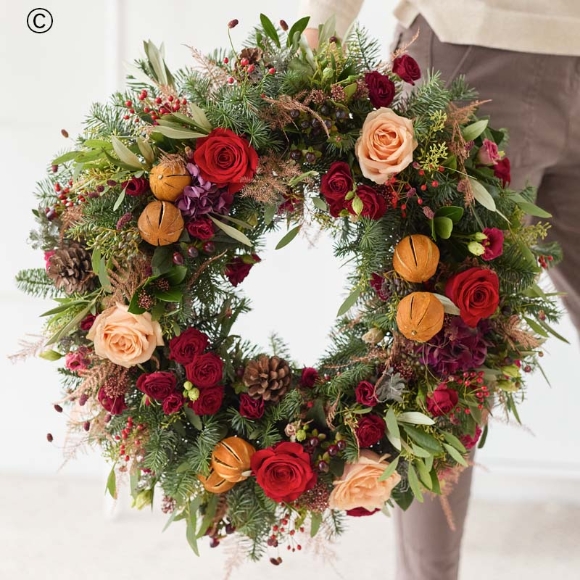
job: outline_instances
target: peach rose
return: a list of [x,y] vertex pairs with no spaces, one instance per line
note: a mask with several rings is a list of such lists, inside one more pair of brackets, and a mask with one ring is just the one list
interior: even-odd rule
[[86,337],[94,342],[95,353],[102,358],[105,358],[116,364],[127,368],[148,361],[151,357],[156,347],[164,345],[160,326],[157,321],[153,321],[149,313],[137,315],[128,312],[128,306],[117,303],[116,305],[105,310],[97,317]]
[[386,501],[390,498],[392,490],[402,479],[396,471],[384,481],[378,481],[380,477],[389,464],[385,459],[388,455],[380,456],[376,453],[369,450],[362,450],[358,462],[347,464],[342,477],[334,482],[335,487],[331,493],[329,500],[329,505],[331,509],[348,510],[362,507],[370,511],[381,509]]
[[361,136],[357,141],[355,150],[362,172],[365,177],[378,184],[384,184],[391,175],[399,173],[412,162],[414,149],[418,146],[414,135],[413,124],[411,120],[398,115],[389,108],[383,107],[368,114],[363,125]]

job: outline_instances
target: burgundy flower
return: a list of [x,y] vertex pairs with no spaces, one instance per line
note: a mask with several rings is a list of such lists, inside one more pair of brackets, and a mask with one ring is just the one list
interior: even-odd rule
[[360,381],[355,390],[356,401],[362,405],[372,407],[379,403],[376,397],[375,386],[368,381]]
[[[356,194],[363,203],[363,208],[360,216],[367,217],[376,220],[380,219],[385,213],[387,209],[387,203],[384,197],[371,187],[366,185],[359,185],[356,190]],[[347,208],[350,214],[357,215],[353,208],[353,199],[348,202]]]
[[346,515],[353,517],[364,517],[373,515],[379,511],[381,511],[377,508],[373,510],[371,511],[370,511],[362,507],[357,507],[359,508],[354,508],[346,511]]
[[370,282],[370,286],[374,289],[378,296],[381,300],[386,301],[389,299],[389,295],[386,290],[385,285],[386,280],[383,276],[377,273],[373,273]]
[[367,448],[379,442],[385,434],[386,424],[383,418],[375,414],[366,414],[359,421],[355,433],[361,448]]
[[501,180],[504,188],[510,184],[511,180],[511,165],[508,157],[504,157],[493,166],[493,170],[495,177]]
[[149,183],[147,179],[134,177],[129,180],[122,183],[122,187],[125,191],[125,194],[132,197],[137,197],[142,195],[149,190]]
[[215,233],[215,228],[213,223],[210,219],[206,218],[198,218],[187,223],[186,227],[189,234],[194,238],[204,241],[210,240],[214,237]]
[[322,194],[328,203],[330,214],[334,217],[338,217],[340,213],[345,207],[346,202],[345,197],[353,188],[353,179],[350,167],[347,162],[337,161],[332,164],[327,172],[322,178],[320,188]]
[[413,85],[416,83],[414,81],[421,79],[421,72],[418,64],[415,59],[408,55],[403,55],[394,59],[392,69],[393,73],[400,77],[403,80]]
[[202,389],[215,386],[222,381],[223,371],[223,362],[219,356],[212,352],[201,354],[194,357],[193,361],[186,366],[186,373],[187,379],[193,383],[197,388]]
[[145,373],[139,376],[135,387],[149,397],[156,400],[161,401],[165,400],[169,395],[175,392],[177,384],[176,376],[173,373],[165,371],[160,371],[152,373]]
[[387,76],[382,74],[377,71],[373,71],[365,74],[365,80],[369,93],[369,98],[372,104],[375,108],[388,107],[393,101],[395,94],[395,85],[391,79]]
[[427,397],[427,409],[432,416],[441,416],[449,414],[456,406],[459,398],[457,391],[448,387],[445,383],[440,383],[431,395]]
[[197,415],[201,416],[206,415],[213,415],[218,412],[222,404],[224,396],[224,387],[220,385],[216,385],[211,387],[200,389],[200,394],[197,400],[189,404],[189,405]]
[[180,335],[175,337],[170,340],[169,347],[170,353],[169,358],[182,365],[186,365],[192,362],[196,355],[203,353],[207,347],[209,340],[208,336],[195,328],[191,327],[183,331]]
[[315,384],[317,380],[319,375],[316,369],[311,367],[307,367],[302,370],[300,381],[300,386],[307,388],[312,388]]
[[238,256],[234,257],[232,261],[227,264],[224,273],[225,275],[233,286],[238,286],[248,275],[253,265],[261,261],[261,260],[257,254],[250,254],[252,255]]
[[174,414],[180,411],[184,404],[184,399],[182,395],[178,392],[174,392],[166,397],[163,402],[162,407],[164,414],[169,415]]
[[113,415],[119,415],[123,413],[127,408],[124,396],[111,397],[107,395],[107,394],[103,386],[98,393],[97,397],[99,402],[106,411]]
[[65,365],[68,370],[75,372],[82,371],[87,369],[90,361],[87,356],[88,353],[86,347],[80,347],[79,349],[73,352],[69,352],[65,357]]
[[81,330],[85,331],[89,331],[92,327],[96,318],[96,316],[92,314],[89,314],[81,321],[79,326]]
[[503,251],[504,235],[501,229],[495,228],[486,228],[482,231],[488,238],[480,243],[485,247],[485,253],[481,256],[483,260],[490,261],[502,255]]
[[246,393],[240,394],[240,404],[239,411],[241,416],[250,419],[255,420],[259,419],[263,416],[265,408],[265,403],[263,398],[255,399]]
[[476,429],[474,435],[467,434],[463,435],[460,439],[463,444],[467,450],[472,449],[478,442],[482,434],[482,430],[480,426],[476,424]]

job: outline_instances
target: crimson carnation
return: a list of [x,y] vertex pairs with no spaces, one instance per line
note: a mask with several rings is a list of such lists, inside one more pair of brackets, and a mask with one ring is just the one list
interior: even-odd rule
[[501,229],[495,228],[485,228],[483,232],[487,237],[487,239],[481,242],[485,249],[485,253],[481,256],[483,260],[490,261],[502,255],[503,251],[504,235]]
[[228,129],[217,128],[213,130],[208,136],[197,139],[197,147],[194,154],[194,160],[198,167],[203,178],[214,183],[219,187],[228,187],[229,193],[237,193],[248,183],[253,179],[259,162],[258,154],[245,138],[240,136]]
[[421,73],[420,68],[415,59],[408,55],[403,55],[394,59],[392,69],[393,73],[400,77],[403,80],[413,85],[415,84],[415,81],[421,79]]
[[177,336],[171,339],[169,343],[169,358],[182,365],[186,365],[192,362],[195,357],[204,352],[208,345],[209,339],[206,334],[192,327],[190,327]]
[[219,356],[212,352],[201,354],[194,357],[193,361],[186,366],[186,375],[187,379],[200,389],[213,387],[221,382],[223,373],[223,362]]
[[371,511],[370,511],[362,507],[357,507],[346,511],[346,515],[353,517],[364,517],[373,515],[379,511],[381,511],[377,508],[373,510]]
[[312,388],[315,384],[319,376],[318,372],[315,368],[307,367],[302,370],[300,381],[300,386],[307,388]]
[[201,389],[200,394],[198,399],[190,404],[190,406],[196,414],[200,416],[207,415],[213,415],[217,413],[221,407],[224,397],[224,387],[220,385],[210,387]]
[[484,268],[474,267],[453,276],[447,282],[445,290],[446,295],[460,310],[460,316],[470,327],[474,328],[482,318],[487,318],[495,312],[499,304],[499,278],[495,272]]
[[379,403],[376,396],[375,386],[371,383],[367,381],[360,381],[355,390],[356,401],[362,405],[372,407]]
[[127,408],[124,396],[120,396],[112,397],[107,394],[104,387],[101,387],[98,393],[97,397],[99,402],[106,411],[113,415],[119,415],[123,413]]
[[[366,217],[377,220],[384,216],[387,209],[387,203],[384,197],[378,194],[376,190],[369,186],[363,185],[357,186],[356,195],[359,197],[363,204],[363,208],[360,215]],[[353,199],[348,202],[347,208],[350,214],[357,215],[353,208]]]
[[441,416],[449,414],[457,405],[459,397],[457,391],[448,387],[445,383],[440,383],[430,396],[427,397],[427,409],[432,416]]
[[210,219],[206,218],[198,218],[198,219],[188,222],[186,228],[191,237],[204,241],[210,240],[214,237],[215,233],[214,224]]
[[233,286],[238,286],[248,275],[254,264],[260,262],[261,260],[257,254],[240,257],[240,256],[234,257],[232,261],[227,264],[224,273],[225,275]]
[[160,371],[152,373],[145,373],[138,377],[136,385],[138,390],[139,390],[149,397],[156,400],[161,401],[165,400],[169,395],[175,392],[177,384],[176,376],[173,373],[165,371]]
[[92,327],[96,318],[96,316],[92,314],[89,314],[82,320],[79,326],[81,330],[86,331],[88,332]]
[[511,166],[509,158],[504,157],[493,166],[493,171],[496,178],[500,179],[504,188],[510,184],[511,180]]
[[240,404],[239,411],[241,416],[253,420],[259,419],[263,416],[265,409],[265,403],[263,398],[255,399],[246,393],[240,395]]
[[353,188],[353,179],[350,167],[347,162],[337,161],[332,164],[327,172],[322,178],[320,188],[321,192],[328,204],[330,213],[334,217],[339,217],[340,213],[345,207],[346,202],[345,197]]
[[382,74],[377,71],[371,71],[373,72],[366,73],[364,78],[369,92],[369,98],[372,104],[375,108],[388,107],[393,101],[395,94],[395,83],[387,76]]
[[303,447],[299,443],[283,442],[274,447],[258,451],[251,458],[251,468],[255,475],[258,484],[267,496],[277,502],[291,502],[296,500],[305,492],[313,488],[317,482],[317,475],[312,469],[310,455],[304,451]]
[[363,416],[359,421],[355,433],[361,448],[367,448],[379,442],[385,434],[386,424],[383,418],[375,414],[369,414]]
[[126,195],[133,197],[137,197],[142,195],[149,190],[149,183],[147,179],[134,177],[129,180],[122,183],[122,187],[124,190]]
[[184,399],[182,395],[178,392],[174,392],[165,398],[163,402],[162,407],[164,414],[169,415],[174,414],[180,411],[184,403]]

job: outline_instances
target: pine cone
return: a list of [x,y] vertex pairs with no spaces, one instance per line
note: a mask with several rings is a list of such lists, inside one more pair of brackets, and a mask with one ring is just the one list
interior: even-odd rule
[[256,64],[262,59],[263,53],[260,48],[252,48],[248,47],[243,49],[240,53],[240,59],[247,58],[250,64]]
[[76,292],[83,293],[91,291],[95,285],[95,275],[92,269],[91,255],[77,242],[72,242],[66,246],[60,247],[50,259],[50,265],[48,271],[48,275],[54,282],[57,288],[69,294]]
[[263,355],[258,358],[248,363],[245,369],[243,380],[245,385],[249,388],[248,393],[251,397],[257,399],[261,398],[266,401],[271,401],[276,403],[287,393],[291,380],[291,372],[288,363],[284,360],[276,356],[270,357]]

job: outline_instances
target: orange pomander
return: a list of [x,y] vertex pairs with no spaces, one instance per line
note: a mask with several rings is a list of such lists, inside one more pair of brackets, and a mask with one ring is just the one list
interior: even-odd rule
[[155,246],[162,246],[171,244],[178,241],[184,228],[184,221],[179,209],[171,203],[163,201],[153,201],[146,206],[138,220],[138,227],[141,237],[147,242]]
[[149,179],[150,187],[156,198],[162,201],[167,201],[174,202],[183,192],[184,188],[191,184],[191,176],[187,170],[185,163],[179,157],[168,157],[152,168]]
[[228,437],[217,444],[212,453],[211,465],[214,472],[228,482],[236,483],[247,479],[249,474],[251,458],[256,451],[254,447],[244,440],[238,437]]
[[416,234],[403,238],[396,247],[393,258],[393,266],[395,270],[402,278],[408,282],[417,283],[424,282],[431,278],[435,273],[440,260],[440,253],[437,246],[431,239],[424,235]]
[[212,470],[208,476],[198,475],[198,478],[202,483],[204,487],[208,492],[218,494],[224,493],[228,491],[234,487],[235,483],[233,482],[227,481],[213,470]]
[[444,308],[442,303],[434,294],[427,292],[414,292],[402,299],[398,306],[396,319],[399,330],[407,339],[419,342],[425,342],[429,340],[440,331],[443,326],[444,318]]

